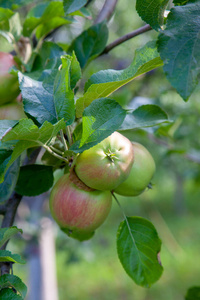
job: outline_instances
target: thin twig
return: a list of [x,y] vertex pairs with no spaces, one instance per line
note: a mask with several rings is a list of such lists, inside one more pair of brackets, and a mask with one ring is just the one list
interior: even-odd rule
[[44,144],[42,146],[51,154],[55,157],[66,162],[67,163],[68,163],[68,159],[66,159],[66,158],[61,156],[56,153],[48,146]]
[[113,12],[118,1],[119,0],[106,0],[99,14],[94,22],[94,24],[97,24],[103,22],[105,20],[109,20],[112,15]]
[[66,150],[67,152],[68,148],[64,135],[63,130],[60,130],[60,134],[61,138],[64,148],[65,152]]
[[66,127],[66,132],[68,140],[70,147],[73,143],[72,136],[71,135],[71,131],[69,126]]
[[116,196],[113,192],[111,192],[113,197],[114,197],[114,198],[116,202],[120,208],[124,217],[126,223],[128,228],[128,230],[134,245],[136,246],[134,238],[132,234],[132,233],[128,220],[126,215],[121,205]]
[[100,55],[106,54],[107,53],[117,46],[125,42],[126,41],[135,37],[152,29],[150,25],[147,24],[143,26],[123,36],[117,39],[108,45]]

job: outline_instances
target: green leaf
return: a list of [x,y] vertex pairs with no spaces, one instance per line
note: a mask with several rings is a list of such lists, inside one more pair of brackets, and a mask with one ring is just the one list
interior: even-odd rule
[[3,288],[5,289],[0,290],[0,299],[5,300],[23,300],[23,298],[19,295],[15,293],[12,289],[8,288]]
[[87,3],[87,0],[63,0],[64,10],[66,15],[74,12],[78,10],[82,7]]
[[20,168],[20,172],[18,180],[16,185],[15,190],[18,194],[25,196],[36,196],[41,194],[47,191],[52,187],[53,183],[53,169],[51,166],[39,165],[26,165],[28,166],[23,166]]
[[149,287],[159,279],[162,273],[163,269],[159,262],[158,255],[160,251],[161,247],[161,242],[159,238],[155,228],[152,223],[145,219],[140,217],[128,217],[126,221],[121,222],[118,230],[117,237],[117,249],[119,258],[125,270],[130,277],[140,286]]
[[164,13],[166,8],[169,1],[170,0],[137,0],[136,3],[136,9],[141,18],[147,23],[154,29],[156,30],[160,29],[163,24],[164,20]]
[[20,72],[18,72],[20,87],[23,99],[24,107],[24,111],[25,111],[27,115],[31,116],[36,120],[38,124],[43,124],[46,120],[51,123],[54,124],[57,122],[57,118],[55,108],[55,106],[51,104],[53,104],[53,94],[49,90],[45,88],[42,82],[43,81],[39,81],[35,80],[28,76]]
[[61,64],[61,59],[60,57],[65,54],[61,47],[54,43],[49,41],[44,41],[41,48],[40,49],[32,53],[32,56],[29,62],[25,65],[26,69],[28,72],[32,71],[31,74],[29,73],[30,77],[34,79],[36,79],[40,78],[43,72],[45,72],[44,70],[50,69],[54,69],[58,68]]
[[71,91],[70,70],[72,58],[73,57],[68,56],[62,57],[62,69],[58,71],[54,84],[54,98],[55,108],[58,120],[63,119],[66,121],[66,125],[68,125],[72,124],[75,118],[75,111],[74,94],[72,90]]
[[[0,231],[0,247],[2,247],[11,237],[20,232],[21,233],[23,233],[22,229],[20,229],[15,226],[11,227],[5,228],[1,228]],[[1,280],[1,276],[0,278]]]
[[1,0],[0,3],[1,3],[1,7],[6,8],[13,9],[17,9],[15,8],[22,5],[26,5],[32,2],[32,0]]
[[127,68],[123,70],[106,70],[98,72],[92,75],[88,82],[87,82],[85,87],[86,91],[83,97],[79,98],[76,103],[76,111],[77,117],[81,117],[84,109],[86,107],[94,100],[98,98],[110,96],[109,95],[121,87],[140,75],[150,71],[158,67],[163,65],[159,55],[154,41],[148,43],[142,48],[137,50],[133,61],[131,65]]
[[174,5],[184,5],[188,3],[189,2],[191,1],[189,0],[173,0]]
[[0,29],[3,31],[9,31],[10,27],[9,20],[13,15],[14,13],[9,9],[0,7]]
[[0,262],[11,262],[16,263],[23,264],[27,263],[19,256],[21,255],[16,254],[12,254],[10,251],[6,250],[0,250]]
[[199,37],[200,31],[200,3],[196,2],[182,6],[178,6],[172,9],[168,16],[165,30],[160,33],[158,40],[158,49],[164,64],[164,70],[168,79],[172,85],[182,97],[185,100],[187,100],[195,88],[198,83],[198,77],[200,74],[200,41]]
[[117,130],[122,123],[126,115],[126,111],[114,100],[109,99],[105,98],[100,98],[92,102],[89,107],[84,110],[82,121],[82,136],[81,140],[76,143],[69,149],[75,152],[81,152],[95,145],[103,140]]
[[[62,120],[53,125],[47,121],[39,128],[34,124],[32,120],[28,119],[24,119],[20,120],[18,125],[17,125],[10,131],[5,135],[2,141],[4,142],[9,141],[16,140],[18,141],[13,151],[14,152],[9,153],[7,157],[5,153],[3,153],[5,157],[6,158],[8,159],[4,173],[13,162],[21,155],[23,151],[29,148],[35,147],[42,146],[48,141],[58,134],[57,133],[61,130],[65,128],[65,122]],[[0,157],[1,159],[1,154]]]
[[1,140],[6,131],[11,130],[18,122],[19,121],[9,120],[0,120],[0,140]]
[[187,291],[187,295],[185,296],[185,300],[200,300],[200,287],[198,286],[196,287],[192,287]]
[[35,29],[36,38],[39,39],[43,38],[45,36],[54,29],[62,25],[69,23],[71,23],[72,19],[64,17],[64,12],[63,5],[61,1],[53,1],[49,2],[46,2],[40,3],[32,8],[27,15],[23,26],[23,33],[24,35],[29,37],[33,32]]
[[19,293],[21,297],[25,298],[27,293],[27,288],[26,286],[19,277],[14,275],[9,274],[5,274],[0,277],[0,290],[5,288],[9,288],[9,287],[13,288]]
[[4,180],[0,185],[0,202],[4,202],[4,201],[8,200],[15,188],[16,183],[18,178],[20,166],[20,159],[18,158],[8,169],[5,175]]
[[[39,80],[36,80],[18,71],[20,86],[23,98],[24,110],[28,116],[31,116],[34,121],[38,124],[42,124],[46,121],[54,124],[60,119],[64,118],[67,126],[73,123],[75,116],[75,112],[74,95],[71,89],[71,79],[70,77],[72,73],[74,83],[73,81],[73,85],[79,76],[79,71],[74,61],[75,58],[70,56],[62,56],[62,69],[53,69],[55,63],[57,67],[57,60],[55,57],[50,64],[52,68],[44,71]],[[70,67],[73,61],[73,69]],[[74,74],[77,70],[78,74]]]
[[143,105],[139,107],[132,112],[127,114],[124,121],[119,129],[120,130],[129,130],[134,129],[147,127],[156,126],[163,123],[169,122],[167,114],[158,106],[149,104],[150,105]]
[[18,41],[21,36],[22,32],[22,28],[21,24],[20,17],[19,13],[15,13],[9,20],[10,29],[9,31],[11,32],[15,39],[15,41]]
[[69,49],[67,49],[71,52],[74,51],[79,62],[81,67],[82,68],[93,59],[101,53],[104,49],[107,42],[108,36],[108,31],[107,27],[105,23],[100,23],[90,27],[79,35],[72,43]]
[[71,64],[70,75],[70,81],[71,89],[74,89],[77,83],[82,76],[80,65],[76,57],[74,51],[72,54]]

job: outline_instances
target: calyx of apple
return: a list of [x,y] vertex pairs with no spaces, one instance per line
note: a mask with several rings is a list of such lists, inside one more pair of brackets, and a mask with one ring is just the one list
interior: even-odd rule
[[99,190],[112,190],[115,188],[127,178],[130,172],[134,159],[134,153],[132,145],[130,141],[125,137],[117,132],[115,132],[98,144],[80,154],[77,158],[75,166],[75,171],[80,180],[90,187]]

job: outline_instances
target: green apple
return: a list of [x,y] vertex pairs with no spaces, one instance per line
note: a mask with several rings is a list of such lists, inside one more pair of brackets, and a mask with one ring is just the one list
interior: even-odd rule
[[26,116],[24,112],[22,103],[19,103],[16,101],[14,102],[0,106],[0,120],[18,120],[22,118],[26,118]]
[[115,132],[95,146],[85,151],[78,156],[75,165],[75,171],[80,180],[90,187],[99,190],[112,190],[115,188],[127,178],[130,172],[134,160],[133,149],[131,142],[125,137],[117,132]]
[[15,65],[16,66],[15,60],[11,54],[3,52],[0,52],[0,105],[11,102],[12,101],[16,99],[20,92],[19,87],[18,79],[17,75],[15,75],[9,74],[9,69]]
[[140,194],[146,189],[152,178],[154,174],[155,170],[155,163],[153,158],[147,149],[142,145],[134,142],[133,144],[134,156],[134,162],[132,166],[132,168],[128,177],[125,181],[121,183],[118,187],[114,189],[114,192],[120,195],[129,196],[136,196]]
[[53,217],[62,230],[66,232],[75,236],[81,236],[81,235],[89,237],[92,233],[96,229],[104,222],[108,215],[110,211],[112,202],[112,194],[108,191],[103,191],[93,190],[89,189],[82,184],[78,184],[75,180],[72,180],[68,173],[62,176],[57,182],[52,189],[50,196],[50,210]]

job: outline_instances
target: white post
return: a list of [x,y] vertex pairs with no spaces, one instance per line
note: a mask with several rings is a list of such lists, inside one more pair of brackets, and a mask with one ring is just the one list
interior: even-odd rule
[[56,273],[56,264],[55,245],[54,230],[52,221],[48,218],[43,218],[41,221],[41,225],[40,242],[39,240],[40,248],[41,259],[42,279],[42,300],[58,300],[57,278]]

